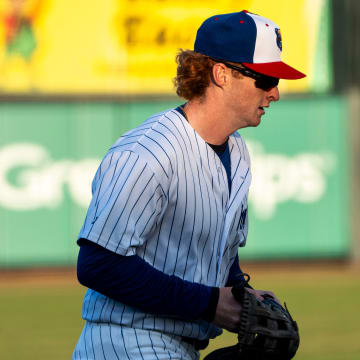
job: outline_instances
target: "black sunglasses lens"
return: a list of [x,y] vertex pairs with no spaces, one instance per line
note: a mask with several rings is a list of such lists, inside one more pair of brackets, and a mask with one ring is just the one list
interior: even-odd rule
[[237,66],[221,61],[225,66],[234,70],[238,71],[245,76],[251,77],[251,78],[255,79],[255,86],[263,90],[268,91],[277,86],[278,86],[279,82],[279,78],[277,78],[260,74],[256,72],[254,72],[249,69],[245,68],[241,68]]
[[275,87],[278,86],[279,82],[279,79],[277,78],[267,76],[263,76],[255,81],[255,86],[263,90],[270,90]]

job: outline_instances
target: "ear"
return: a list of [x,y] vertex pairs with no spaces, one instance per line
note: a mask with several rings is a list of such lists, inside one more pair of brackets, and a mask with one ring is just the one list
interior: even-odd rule
[[222,87],[227,84],[229,74],[228,73],[227,68],[224,64],[220,63],[217,63],[213,66],[212,71],[212,80],[216,86],[223,88]]

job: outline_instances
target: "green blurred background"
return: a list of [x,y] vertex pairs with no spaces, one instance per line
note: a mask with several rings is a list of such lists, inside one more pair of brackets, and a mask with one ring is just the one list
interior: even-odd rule
[[[281,82],[282,100],[271,106],[258,128],[241,130],[251,153],[253,178],[249,203],[250,228],[247,246],[239,251],[242,267],[251,274],[255,287],[272,290],[287,301],[301,329],[301,346],[296,360],[360,360],[359,330],[360,282],[359,278],[360,238],[360,128],[359,124],[360,102],[360,3],[355,0],[278,1],[277,7],[264,0],[231,1],[219,0],[210,5],[200,1],[115,0],[95,1],[91,8],[82,0],[73,5],[70,1],[38,0],[1,0],[0,5],[0,166],[0,358],[8,360],[29,359],[68,359],[81,330],[81,303],[85,290],[76,281],[75,267],[78,250],[75,242],[89,203],[92,177],[102,157],[111,145],[122,133],[144,121],[147,116],[182,103],[173,93],[171,78],[174,74],[174,56],[178,47],[189,48],[198,22],[210,14],[246,8],[273,19],[281,25],[287,59],[309,75],[303,83]],[[220,345],[233,344],[236,340],[233,335],[225,334],[211,343],[208,351]],[[154,38],[144,30],[152,16],[157,22]],[[66,22],[69,15],[74,19],[62,33],[57,24]],[[9,18],[25,26],[11,28]]]

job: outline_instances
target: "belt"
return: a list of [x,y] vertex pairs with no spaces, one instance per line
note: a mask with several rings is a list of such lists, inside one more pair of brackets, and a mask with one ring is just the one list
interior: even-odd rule
[[186,337],[182,337],[182,341],[183,341],[191,345],[196,349],[194,350],[201,350],[205,349],[208,345],[209,343],[209,339],[201,340],[194,338]]

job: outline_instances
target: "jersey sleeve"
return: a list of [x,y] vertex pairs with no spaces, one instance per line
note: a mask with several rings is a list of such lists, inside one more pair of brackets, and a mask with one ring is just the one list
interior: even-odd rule
[[135,153],[130,151],[114,151],[107,154],[101,163],[93,181],[92,189],[93,195],[84,224],[78,238],[85,238],[121,255],[129,256],[136,254],[136,248],[143,245],[148,237],[160,221],[165,198],[165,194],[150,166]]

